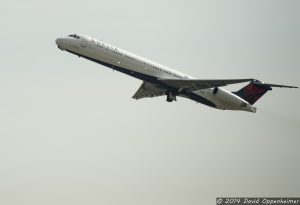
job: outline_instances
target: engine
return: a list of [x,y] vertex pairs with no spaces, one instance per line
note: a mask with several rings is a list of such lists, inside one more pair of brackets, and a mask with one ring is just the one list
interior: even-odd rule
[[248,104],[248,103],[236,95],[232,93],[217,87],[216,87],[212,89],[212,93],[219,102],[220,104],[224,105],[224,108],[229,109],[244,107]]
[[217,94],[218,90],[218,87],[215,87],[213,90],[213,94]]

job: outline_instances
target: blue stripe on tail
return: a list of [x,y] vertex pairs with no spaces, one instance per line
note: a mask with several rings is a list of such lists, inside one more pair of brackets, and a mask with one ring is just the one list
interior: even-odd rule
[[238,96],[250,103],[252,105],[258,100],[267,92],[273,88],[269,87],[271,86],[265,85],[261,82],[257,80],[254,80],[241,89],[235,92],[231,92]]

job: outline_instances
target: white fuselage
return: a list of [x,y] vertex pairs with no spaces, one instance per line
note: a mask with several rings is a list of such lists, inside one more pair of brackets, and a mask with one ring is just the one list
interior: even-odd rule
[[[155,79],[194,79],[194,78],[163,65],[159,64],[126,51],[99,40],[83,35],[73,35],[66,37],[57,39],[56,43],[60,49],[65,50],[76,55],[83,57],[111,68],[155,85],[157,83]],[[219,87],[216,93],[213,88],[205,89],[194,91],[190,94],[180,93],[177,95],[188,98],[215,108],[226,110],[243,110],[252,112],[256,112],[256,108],[252,106],[247,102],[238,96]],[[169,88],[162,85],[161,89],[167,92]]]

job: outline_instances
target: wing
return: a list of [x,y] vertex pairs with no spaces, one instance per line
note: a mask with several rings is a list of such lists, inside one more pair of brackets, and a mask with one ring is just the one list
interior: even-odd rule
[[158,88],[153,84],[147,82],[143,82],[142,84],[133,96],[132,98],[136,99],[137,100],[143,98],[150,97],[148,98],[154,97],[161,96],[165,94],[166,93],[162,90]]
[[189,79],[159,79],[157,80],[169,86],[177,89],[180,91],[186,89],[190,91],[192,91],[210,88],[217,87],[225,86],[230,84],[234,84],[252,81],[254,79],[229,79],[209,80]]

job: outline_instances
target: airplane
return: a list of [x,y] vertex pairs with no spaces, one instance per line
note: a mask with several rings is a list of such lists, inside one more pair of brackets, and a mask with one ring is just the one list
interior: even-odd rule
[[[176,101],[178,96],[190,99],[216,109],[246,111],[255,113],[257,108],[253,106],[256,101],[260,99],[263,95],[274,87],[287,88],[299,88],[294,86],[281,85],[265,83],[253,78],[239,79],[198,79],[172,69],[168,67],[152,61],[116,47],[107,43],[85,35],[79,34],[72,34],[65,37],[57,38],[56,43],[59,49],[65,51],[92,61],[112,69],[136,78],[143,81],[141,85],[132,98],[137,100],[143,98],[149,98],[166,95],[166,102]],[[246,86],[235,92],[230,92],[220,87],[232,84],[242,83],[249,82]]]

